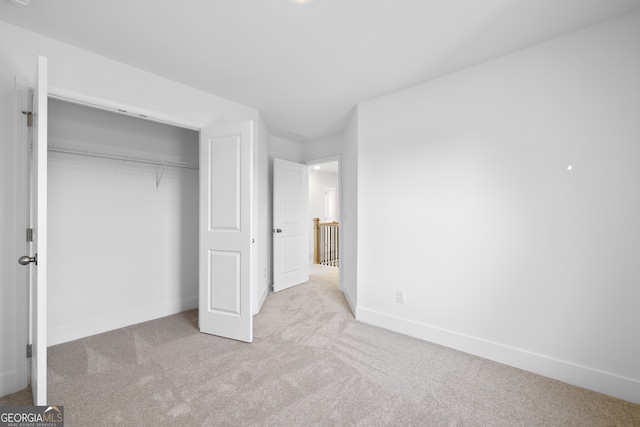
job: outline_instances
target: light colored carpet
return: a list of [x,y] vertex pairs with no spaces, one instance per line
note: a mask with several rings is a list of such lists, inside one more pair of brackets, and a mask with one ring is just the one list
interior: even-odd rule
[[27,388],[18,392],[0,397],[0,406],[33,406],[32,391],[29,385]]
[[352,316],[343,296],[337,289],[337,268],[313,266],[311,282],[268,296],[261,313],[254,318],[254,343],[247,344],[198,333],[197,311],[191,311],[49,348],[49,395],[51,404],[64,405],[67,426],[159,425],[186,426],[212,425],[231,426],[530,426],[640,426],[640,406],[615,399],[483,359],[358,322]]

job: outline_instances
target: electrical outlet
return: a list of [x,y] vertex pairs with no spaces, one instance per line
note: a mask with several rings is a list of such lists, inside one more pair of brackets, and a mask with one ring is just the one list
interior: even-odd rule
[[404,304],[405,302],[405,291],[400,289],[397,290],[396,299],[397,303]]

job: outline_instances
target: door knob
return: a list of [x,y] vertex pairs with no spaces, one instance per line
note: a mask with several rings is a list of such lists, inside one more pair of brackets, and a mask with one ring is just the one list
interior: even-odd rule
[[272,230],[276,233],[281,233],[282,231],[282,230],[278,228],[279,229],[276,229]]
[[34,263],[37,265],[37,253],[34,257],[30,257],[27,255],[20,257],[18,261],[20,265],[28,265],[33,262]]

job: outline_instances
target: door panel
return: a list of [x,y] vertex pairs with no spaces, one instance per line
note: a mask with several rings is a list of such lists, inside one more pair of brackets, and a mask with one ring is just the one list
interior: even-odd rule
[[209,263],[210,269],[209,278],[211,287],[210,292],[209,311],[237,316],[241,314],[240,307],[241,285],[240,262],[241,256],[240,252],[209,251]]
[[281,180],[279,180],[281,191],[281,205],[283,208],[281,212],[282,220],[282,224],[298,226],[302,208],[301,204],[302,198],[304,179],[302,175],[306,173],[306,168],[302,164],[302,170],[297,166],[289,165],[282,165],[280,172]]
[[250,282],[251,250],[251,224],[250,217],[252,197],[252,169],[253,125],[251,121],[237,124],[209,127],[201,131],[200,158],[200,256],[199,295],[199,324],[201,332],[212,334],[247,342],[251,342],[253,338],[253,318],[251,308],[252,299]]
[[241,164],[242,159],[241,146],[242,139],[240,135],[228,135],[214,138],[210,141],[208,162],[209,166],[209,180],[208,184],[210,189],[209,208],[209,230],[228,231],[241,231],[241,196],[242,191],[241,180]]
[[31,316],[30,329],[32,349],[32,392],[35,405],[47,405],[47,249],[47,135],[48,121],[47,98],[47,58],[39,56],[36,72],[34,91],[33,112],[31,178],[31,219],[33,231],[33,239],[31,251],[32,256],[37,257],[37,261],[30,263],[30,286]]
[[286,276],[293,274],[300,270],[300,248],[302,244],[300,236],[289,236],[285,237],[282,237],[281,243],[282,251],[282,259],[281,263],[282,267],[282,274]]
[[309,258],[308,251],[308,230],[311,226],[311,219],[307,218],[308,204],[308,183],[307,170],[305,165],[274,158],[273,173],[274,192],[273,199],[273,251],[274,291],[279,291],[305,282],[309,280],[308,271]]

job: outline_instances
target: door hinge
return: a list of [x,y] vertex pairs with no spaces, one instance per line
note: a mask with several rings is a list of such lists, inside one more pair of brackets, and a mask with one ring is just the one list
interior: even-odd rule
[[28,358],[32,358],[32,344],[28,344],[26,347],[26,357]]
[[27,115],[27,125],[28,127],[32,127],[33,125],[33,113],[31,112],[26,111],[22,111],[23,114]]
[[32,242],[33,240],[33,229],[31,228],[27,228],[26,231],[26,241],[28,242]]

